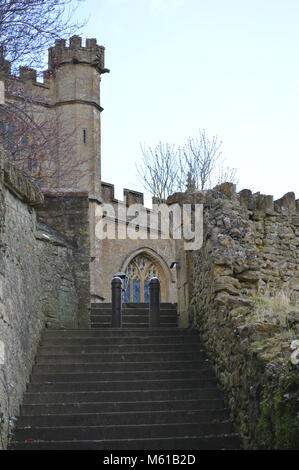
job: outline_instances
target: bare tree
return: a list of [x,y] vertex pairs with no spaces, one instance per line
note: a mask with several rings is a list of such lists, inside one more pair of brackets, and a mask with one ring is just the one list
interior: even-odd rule
[[220,149],[222,144],[219,140],[217,136],[213,136],[211,140],[207,135],[205,130],[200,129],[198,138],[189,138],[186,145],[182,148],[181,155],[182,172],[185,176],[186,181],[189,173],[192,175],[196,189],[202,190],[205,189],[211,176],[215,170],[220,160],[222,153]]
[[223,183],[226,182],[237,184],[236,173],[237,172],[236,168],[227,167],[219,166],[218,168],[217,166],[209,179],[209,186],[210,188]]
[[181,167],[179,159],[179,150],[176,146],[160,142],[159,144],[154,147],[141,146],[142,154],[142,161],[140,165],[136,164],[139,179],[149,192],[160,201],[164,200],[171,194],[182,189]]
[[228,167],[224,168],[221,148],[222,142],[214,135],[211,140],[204,129],[200,129],[198,137],[194,138],[188,138],[186,144],[180,147],[173,145],[160,143],[154,148],[142,146],[142,164],[137,165],[138,175],[140,180],[148,191],[156,198],[165,200],[171,194],[178,191],[196,191],[210,188],[225,181],[231,182],[235,182],[236,174],[236,169]]
[[43,109],[35,109],[27,99],[20,102],[8,102],[0,108],[0,142],[6,153],[6,158],[10,158],[37,186],[48,189],[61,187],[61,182],[66,176],[69,186],[75,186],[79,179],[83,177],[83,168],[86,161],[82,159],[78,161],[73,159],[74,148],[76,143],[76,126],[66,128],[58,112],[50,113]]
[[[21,71],[25,79],[35,77],[35,72],[32,67],[39,68],[45,65],[44,52],[54,41],[63,37],[69,37],[83,25],[72,21],[73,15],[80,0],[0,0],[0,76],[5,82],[5,92],[6,98],[5,105],[0,107],[0,142],[14,162],[39,186],[50,188],[59,185],[59,180],[63,173],[68,176],[69,185],[75,185],[82,176],[82,161],[76,162],[72,159],[76,129],[70,125],[66,126],[62,123],[58,110],[54,113],[49,112],[48,103],[44,102],[44,97],[31,87],[27,87],[18,77],[16,73],[21,60],[26,63],[26,67],[22,67]],[[52,67],[48,74],[55,75],[56,69]]]
[[53,41],[55,39],[71,36],[81,25],[72,22],[73,15],[79,0],[0,0],[0,46],[7,59],[12,65],[14,71],[19,64],[21,59],[27,66],[39,68],[44,61],[42,54]]

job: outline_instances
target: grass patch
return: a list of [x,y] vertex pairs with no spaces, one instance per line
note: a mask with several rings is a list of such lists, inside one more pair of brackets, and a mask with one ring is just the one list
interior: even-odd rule
[[285,328],[289,328],[287,317],[287,314],[293,310],[297,310],[296,307],[292,301],[290,291],[287,289],[281,289],[271,293],[266,293],[261,296],[254,296],[250,298],[253,300],[253,304],[252,313],[250,317],[250,321],[257,321],[265,323],[271,323],[278,324]]

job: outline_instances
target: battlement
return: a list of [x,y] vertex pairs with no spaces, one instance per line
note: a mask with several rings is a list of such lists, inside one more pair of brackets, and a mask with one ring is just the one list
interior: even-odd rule
[[[253,193],[248,189],[244,189],[238,192],[232,183],[223,183],[210,190],[204,190],[192,193],[190,201],[194,202],[193,196],[196,194],[196,202],[208,204],[212,196],[217,192],[228,199],[237,198],[241,206],[251,211],[259,211],[271,215],[279,214],[284,215],[299,215],[299,199],[296,200],[294,192],[289,192],[275,201],[272,195],[264,195],[259,192]],[[128,205],[135,204],[140,204],[144,207],[144,194],[130,189],[123,189],[124,198],[122,202],[115,198],[115,192],[113,184],[102,182],[101,186],[103,202],[108,203],[115,203],[124,202]],[[169,197],[166,203],[173,204],[183,200],[187,203],[188,195],[185,193],[176,193]],[[161,201],[153,196],[152,201],[153,204],[159,204]]]
[[124,202],[127,204],[125,205],[138,204],[144,206],[144,195],[143,193],[132,190],[127,189],[123,189],[123,193],[124,197],[123,201],[120,201],[115,198],[114,185],[109,183],[102,182],[101,185],[103,202],[108,203],[113,203]]
[[123,191],[124,195],[124,200],[125,200],[127,205],[136,204],[140,204],[140,205],[144,206],[144,194],[140,192],[135,191],[128,189],[125,188]]
[[88,64],[96,68],[100,74],[109,72],[109,70],[105,68],[104,59],[104,54],[105,48],[97,44],[97,40],[93,38],[91,39],[86,39],[85,47],[82,43],[82,37],[75,35],[69,39],[69,44],[68,46],[66,40],[62,39],[56,40],[54,47],[49,48],[49,57],[48,64],[49,70],[54,70],[61,65],[67,63],[79,63]]
[[255,210],[259,211],[264,212],[270,215],[277,213],[283,215],[294,215],[299,214],[299,200],[295,198],[295,192],[289,192],[284,195],[278,200],[274,200],[273,195],[266,195],[258,193],[252,194],[251,190],[245,189],[238,193],[240,200],[241,205],[249,210]]
[[58,67],[66,63],[79,64],[86,64],[96,68],[97,71],[101,74],[109,72],[109,69],[105,68],[104,59],[104,54],[105,48],[97,44],[97,40],[93,38],[91,39],[86,39],[85,45],[82,44],[82,38],[76,35],[70,38],[67,45],[67,41],[63,39],[55,40],[55,47],[50,47],[48,51],[48,70],[43,72],[43,77],[44,83],[38,81],[38,72],[33,68],[26,66],[19,66],[19,75],[12,75],[11,64],[8,60],[6,60],[3,48],[0,48],[0,78],[10,77],[15,80],[17,79],[23,82],[32,83],[41,86],[47,85],[47,81],[55,77],[55,72]]
[[11,86],[7,86],[7,91],[11,92],[12,89],[15,92],[20,93],[17,83],[27,83],[27,87],[30,83],[41,87],[46,87],[46,81],[53,76],[53,72],[48,70],[43,72],[44,83],[39,81],[38,80],[38,74],[37,70],[27,66],[19,66],[19,75],[12,74],[11,67],[11,63],[4,58],[3,52],[0,48],[0,76],[1,80],[8,79]]

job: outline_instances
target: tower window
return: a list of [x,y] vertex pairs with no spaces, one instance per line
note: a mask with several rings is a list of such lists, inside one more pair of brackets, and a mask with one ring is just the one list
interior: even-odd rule
[[86,129],[83,129],[83,143],[86,144],[87,142],[87,133]]

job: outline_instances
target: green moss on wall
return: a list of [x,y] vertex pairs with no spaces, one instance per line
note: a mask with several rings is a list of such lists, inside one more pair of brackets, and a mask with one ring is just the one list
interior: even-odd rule
[[261,409],[260,420],[258,430],[260,437],[259,441],[262,449],[278,449],[282,450],[289,449],[299,449],[299,376],[291,374],[283,379],[275,389],[267,393],[261,404]]

